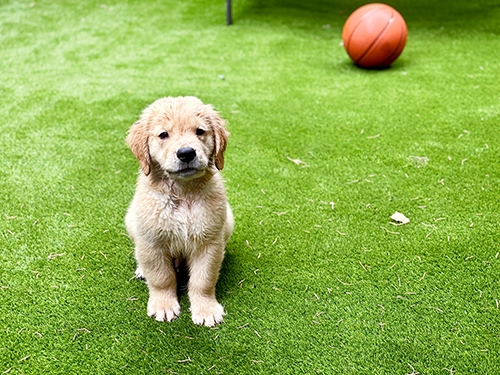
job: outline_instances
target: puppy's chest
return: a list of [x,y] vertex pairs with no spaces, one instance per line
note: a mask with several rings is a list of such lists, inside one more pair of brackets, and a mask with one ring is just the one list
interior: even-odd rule
[[[217,220],[214,220],[217,212],[208,202],[201,200],[175,200],[167,196],[157,200],[157,209],[158,227],[156,228],[160,233],[161,237],[171,242],[179,242],[183,243],[190,242],[197,242],[206,240],[214,235],[218,230]],[[219,221],[224,220],[219,217]]]

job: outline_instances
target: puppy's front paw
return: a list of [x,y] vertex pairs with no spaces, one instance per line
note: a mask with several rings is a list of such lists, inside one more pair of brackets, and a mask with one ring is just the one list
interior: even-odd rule
[[195,324],[202,325],[209,327],[212,327],[222,322],[225,315],[224,308],[216,301],[205,301],[202,303],[197,303],[191,306],[192,319]]
[[177,318],[180,315],[181,309],[179,304],[177,298],[170,297],[165,295],[156,293],[156,296],[150,296],[148,303],[147,312],[150,317],[155,317],[156,320],[162,322],[166,321],[170,322]]

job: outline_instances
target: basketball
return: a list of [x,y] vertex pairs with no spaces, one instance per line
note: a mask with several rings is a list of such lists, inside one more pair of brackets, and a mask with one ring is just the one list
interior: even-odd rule
[[389,67],[399,56],[403,50],[405,46],[407,38],[407,27],[404,18],[393,8],[387,5],[378,3],[373,3],[361,7],[356,10],[349,16],[344,25],[342,32],[342,38],[344,47],[346,51],[355,64],[360,67],[370,69],[380,69]]

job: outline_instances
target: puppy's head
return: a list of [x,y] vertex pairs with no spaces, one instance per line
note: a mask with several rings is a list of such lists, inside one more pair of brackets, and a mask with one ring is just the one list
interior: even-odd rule
[[173,179],[191,179],[203,176],[207,170],[214,166],[221,171],[224,166],[224,154],[229,134],[225,126],[225,122],[211,106],[203,104],[200,100],[194,97],[170,97],[157,100],[144,110],[139,120],[130,128],[126,141],[139,163],[144,174],[148,175],[155,169]]

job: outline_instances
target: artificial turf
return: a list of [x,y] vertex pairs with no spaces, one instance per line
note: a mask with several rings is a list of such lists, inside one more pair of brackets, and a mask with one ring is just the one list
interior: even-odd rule
[[[340,44],[341,28],[349,13],[365,3],[358,1],[236,1],[233,5],[235,24],[225,26],[224,1],[10,1],[0,4],[0,373],[24,374],[500,374],[499,160],[500,80],[500,5],[495,1],[390,1],[407,20],[409,34],[406,49],[390,69],[369,72],[353,66]],[[237,225],[227,250],[217,294],[227,313],[225,322],[213,329],[192,325],[187,297],[181,297],[182,315],[172,323],[160,323],[146,316],[147,287],[133,278],[133,250],[122,221],[134,191],[138,164],[124,144],[125,132],[148,104],[161,96],[194,95],[215,106],[228,121],[231,134],[224,174]],[[408,225],[392,226],[390,217],[397,210],[411,219]]]

